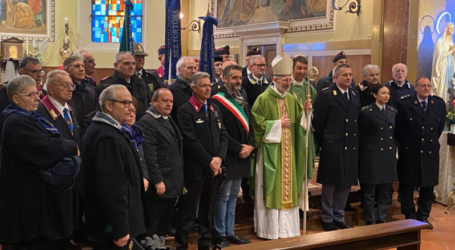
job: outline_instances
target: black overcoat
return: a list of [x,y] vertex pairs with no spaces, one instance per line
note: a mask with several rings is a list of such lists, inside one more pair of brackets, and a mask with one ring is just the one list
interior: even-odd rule
[[399,147],[398,173],[400,185],[409,186],[419,186],[428,187],[438,185],[439,167],[439,138],[444,128],[446,113],[446,108],[443,100],[436,96],[428,96],[428,108],[425,113],[415,94],[414,95],[400,100],[398,114],[396,120],[396,128],[395,135],[397,139]]
[[13,243],[31,240],[39,236],[45,236],[51,239],[62,239],[70,236],[73,231],[73,190],[71,189],[56,193],[49,191],[46,184],[39,175],[39,170],[51,167],[64,157],[77,154],[77,146],[74,141],[65,139],[59,134],[52,134],[41,126],[34,118],[17,113],[8,115],[4,122],[2,137],[2,155],[0,175],[0,243]]
[[216,104],[212,104],[211,100],[207,100],[208,111],[206,116],[204,108],[200,102],[193,96],[190,100],[180,107],[178,111],[178,125],[183,137],[184,167],[184,176],[185,180],[200,180],[206,177],[206,173],[209,169],[209,165],[213,157],[221,157],[224,161],[228,147],[228,136],[224,126],[220,109]]
[[361,109],[359,120],[359,147],[360,151],[359,174],[359,182],[366,184],[387,184],[395,182],[398,178],[397,173],[397,169],[396,148],[394,135],[395,125],[395,119],[397,112],[396,108],[386,105],[386,112],[381,111],[375,102]]
[[253,106],[255,101],[259,95],[263,93],[265,90],[271,83],[264,75],[261,80],[263,84],[259,85],[254,79],[254,83],[249,79],[254,77],[250,76],[244,77],[242,79],[242,87],[245,91],[248,97],[248,99],[250,103],[250,107],[252,107]]
[[83,145],[83,157],[85,204],[85,214],[87,229],[87,236],[94,242],[102,244],[111,243],[113,239],[117,239],[129,235],[133,238],[145,232],[146,226],[150,224],[147,209],[140,160],[136,149],[127,135],[118,128],[104,122],[95,120],[97,114],[85,134]]
[[[251,163],[251,155],[244,159],[239,158],[239,154],[242,148],[242,144],[246,144],[255,147],[255,142],[253,128],[251,124],[250,115],[248,108],[247,97],[243,90],[240,91],[245,101],[243,110],[250,121],[248,125],[249,131],[247,132],[242,124],[233,112],[232,112],[216,98],[211,99],[220,109],[223,119],[223,124],[225,125],[228,135],[228,149],[224,164],[227,170],[227,179],[237,179],[251,176],[250,175]],[[219,92],[224,93],[226,98],[233,99],[223,85]]]
[[[170,116],[167,121],[151,107],[150,107],[145,114],[137,124],[142,131],[144,136],[143,146],[144,152],[144,156],[148,172],[150,185],[146,195],[158,198],[164,198],[177,197],[182,194],[184,184],[183,175],[183,162],[182,137],[178,128]],[[157,195],[155,185],[162,181],[164,182],[166,190],[163,195]]]
[[344,187],[353,185],[357,185],[358,167],[358,154],[359,150],[358,143],[358,120],[360,108],[360,101],[358,95],[354,89],[349,88],[350,100],[346,99],[335,83],[333,85],[319,94],[315,103],[314,110],[314,117],[312,123],[315,130],[314,134],[321,149],[317,180],[321,184],[331,185]]
[[176,78],[178,79],[167,88],[172,92],[173,96],[173,108],[171,112],[171,115],[174,120],[178,123],[179,123],[179,119],[177,119],[177,112],[180,107],[184,104],[188,102],[188,101],[191,97],[193,92],[190,87],[188,83],[186,81],[179,77]]

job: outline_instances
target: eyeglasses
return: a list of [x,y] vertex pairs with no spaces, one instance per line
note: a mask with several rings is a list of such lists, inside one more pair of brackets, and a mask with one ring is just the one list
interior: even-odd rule
[[56,84],[56,86],[62,87],[68,89],[72,88],[70,89],[74,89],[76,88],[76,84],[72,83],[74,84],[67,84],[59,85],[61,84]]
[[254,66],[261,67],[265,67],[268,65],[264,64],[253,64]]
[[36,75],[36,74],[43,75],[46,73],[42,70],[31,70],[24,68],[22,69],[24,70]]
[[90,59],[92,60],[84,60],[84,63],[88,63],[92,64],[95,63],[95,59]]
[[28,94],[16,94],[19,96],[27,96],[31,99],[33,99],[34,96],[38,96],[38,97],[40,96],[40,92],[39,91],[35,91],[37,92],[33,92]]
[[108,100],[112,102],[122,103],[125,108],[129,108],[133,102],[134,101],[124,101],[112,100]]
[[430,88],[433,86],[431,85],[418,85],[419,87],[426,88]]

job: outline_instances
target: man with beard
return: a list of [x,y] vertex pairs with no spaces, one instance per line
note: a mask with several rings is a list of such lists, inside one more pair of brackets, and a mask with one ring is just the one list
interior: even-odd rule
[[361,105],[363,107],[375,102],[375,98],[373,97],[373,93],[372,91],[374,86],[379,83],[379,75],[380,71],[379,66],[371,64],[367,64],[363,69],[363,74],[364,80],[357,85],[355,88],[359,94]]
[[[274,239],[300,236],[299,215],[299,201],[298,196],[304,183],[305,145],[304,130],[302,122],[303,113],[312,109],[311,100],[304,101],[304,111],[301,104],[292,95],[287,92],[291,85],[292,65],[292,60],[288,55],[283,58],[277,56],[272,63],[275,85],[268,88],[258,97],[251,111],[252,125],[258,150],[256,162],[255,179],[255,230],[259,238]],[[308,179],[312,178],[313,169],[309,165],[308,172]]]

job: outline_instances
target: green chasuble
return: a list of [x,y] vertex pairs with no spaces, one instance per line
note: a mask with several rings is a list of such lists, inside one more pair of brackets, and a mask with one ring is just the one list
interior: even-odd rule
[[[305,137],[306,133],[301,126],[302,107],[293,95],[287,93],[283,99],[272,87],[268,87],[256,100],[252,109],[251,116],[257,148],[262,148],[263,166],[257,166],[263,168],[263,189],[265,200],[265,207],[275,209],[285,209],[299,206],[298,196],[301,189],[304,177],[305,151]],[[265,143],[264,141],[269,134],[275,121],[279,120],[285,111],[291,122],[290,129],[282,129],[280,143]],[[313,172],[312,164],[308,167],[308,178],[312,178]],[[257,157],[262,157],[259,153]]]
[[[304,78],[303,83],[303,85],[297,85],[295,80],[292,77],[292,84],[289,89],[288,92],[292,93],[297,100],[303,105],[307,98],[306,96],[308,91],[308,84]],[[309,90],[311,97],[313,106],[317,97],[317,92],[315,88],[311,85],[309,86],[310,90]]]

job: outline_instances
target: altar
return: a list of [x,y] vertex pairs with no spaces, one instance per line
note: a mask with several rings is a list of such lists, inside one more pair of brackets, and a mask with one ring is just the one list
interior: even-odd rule
[[439,138],[440,148],[439,154],[440,154],[439,184],[435,187],[434,192],[435,190],[436,196],[435,201],[442,204],[447,205],[450,192],[454,189],[455,175],[455,146],[450,146],[447,142],[447,137],[450,131],[444,131]]

